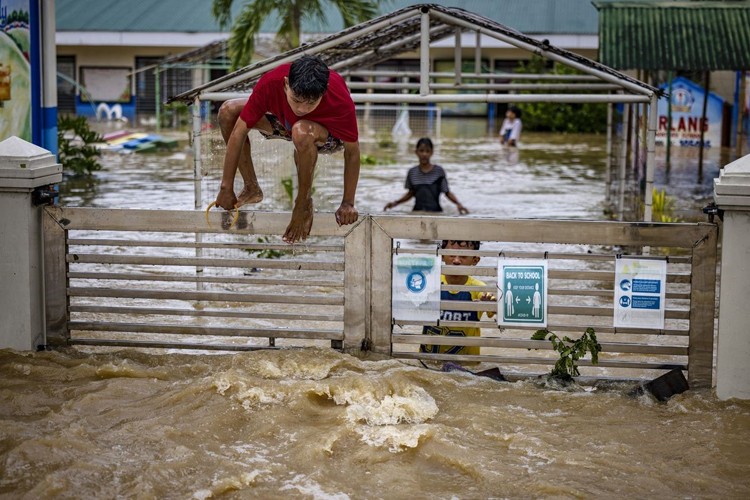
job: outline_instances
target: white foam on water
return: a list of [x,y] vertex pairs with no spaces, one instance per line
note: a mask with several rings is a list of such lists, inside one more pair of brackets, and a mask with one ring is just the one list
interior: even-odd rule
[[269,391],[263,388],[256,386],[252,386],[241,380],[234,373],[228,372],[220,375],[213,379],[212,384],[219,394],[226,395],[231,388],[235,391],[229,397],[242,405],[246,410],[268,405],[276,405],[285,401],[285,394],[281,391]]
[[271,394],[258,387],[252,387],[250,388],[239,391],[233,398],[240,402],[245,409],[249,409],[264,405],[278,404],[284,401],[284,395],[280,393]]
[[258,476],[265,471],[254,470],[253,471],[241,474],[237,477],[231,477],[214,480],[210,488],[202,489],[194,492],[192,498],[199,500],[204,500],[216,496],[220,496],[232,491],[240,491],[254,484]]
[[338,405],[347,405],[345,416],[349,428],[358,435],[363,442],[373,447],[387,447],[389,451],[394,453],[417,447],[421,438],[432,434],[432,426],[424,423],[438,415],[438,406],[434,399],[425,389],[415,386],[408,386],[402,390],[403,394],[388,394],[379,399],[374,393],[358,390],[346,390],[331,392],[331,388],[327,387],[322,391]]
[[342,363],[344,358],[324,349],[311,348],[300,351],[286,351],[282,357],[273,352],[259,353],[251,358],[239,358],[235,367],[244,377],[251,376],[274,380],[321,380],[329,377],[332,370]]
[[394,425],[402,423],[422,423],[438,414],[438,407],[433,397],[424,389],[420,387],[410,387],[404,390],[404,395],[387,395],[379,400],[373,394],[354,391],[343,391],[332,396],[337,405],[348,405],[346,416],[350,423],[364,422],[371,426]]
[[353,427],[354,432],[360,435],[361,440],[368,445],[375,447],[387,447],[390,452],[395,453],[401,452],[411,448],[416,448],[419,444],[421,438],[431,435],[433,431],[431,425],[427,424],[419,424],[417,425],[389,425],[377,427],[371,427],[359,425]]
[[308,477],[301,474],[298,474],[290,480],[285,481],[283,486],[279,490],[284,491],[296,490],[301,494],[310,496],[314,499],[339,500],[349,500],[349,496],[343,492],[329,493],[323,490],[323,488],[320,484]]
[[228,379],[223,376],[221,376],[214,379],[212,384],[219,394],[225,395],[226,391],[232,387],[232,383]]

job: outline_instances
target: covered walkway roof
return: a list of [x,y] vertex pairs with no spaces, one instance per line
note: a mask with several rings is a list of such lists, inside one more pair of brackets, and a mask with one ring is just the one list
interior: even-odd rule
[[[419,4],[404,8],[357,25],[316,41],[248,66],[191,90],[175,96],[170,99],[188,102],[207,95],[249,93],[261,75],[283,63],[291,62],[302,54],[318,54],[331,68],[341,72],[367,68],[401,54],[420,50],[423,68],[430,43],[455,35],[457,31],[474,31],[538,55],[578,69],[607,83],[615,85],[626,94],[639,95],[639,102],[648,102],[651,96],[659,94],[659,90],[600,63],[549,44],[547,40],[540,41],[490,19],[461,9],[431,4]],[[430,96],[425,81],[419,96],[410,96],[411,102],[429,102]],[[567,94],[567,102],[584,102],[580,94]],[[552,100],[549,95],[544,99],[542,94],[534,94],[535,101]],[[502,95],[495,93],[492,102],[501,102]],[[476,102],[483,101],[481,95],[474,94]],[[516,93],[515,100],[522,99]],[[457,90],[462,87],[457,83]]]
[[602,63],[617,69],[710,71],[723,70],[750,70],[750,0],[713,1],[617,0],[599,0],[592,3],[599,9],[599,54]]
[[227,57],[228,44],[228,40],[217,40],[199,48],[181,53],[170,57],[164,58],[159,65],[186,64],[192,64],[203,63],[218,58],[223,58]]

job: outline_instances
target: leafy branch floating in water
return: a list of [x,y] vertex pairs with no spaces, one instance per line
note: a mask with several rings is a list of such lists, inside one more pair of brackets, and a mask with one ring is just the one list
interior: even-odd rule
[[575,341],[566,336],[561,338],[547,329],[541,329],[535,332],[530,339],[535,340],[549,340],[552,344],[553,349],[559,353],[560,357],[555,364],[550,374],[550,376],[565,380],[569,380],[576,376],[580,375],[577,365],[577,361],[585,356],[590,351],[592,364],[598,365],[598,354],[601,350],[601,345],[598,343],[594,329],[589,327],[580,338]]

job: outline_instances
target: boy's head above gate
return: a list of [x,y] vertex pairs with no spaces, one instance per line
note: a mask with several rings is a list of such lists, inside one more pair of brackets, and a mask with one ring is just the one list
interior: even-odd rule
[[470,249],[479,250],[481,242],[480,241],[458,240],[442,240],[441,247],[443,249],[447,248],[449,245],[453,248]]

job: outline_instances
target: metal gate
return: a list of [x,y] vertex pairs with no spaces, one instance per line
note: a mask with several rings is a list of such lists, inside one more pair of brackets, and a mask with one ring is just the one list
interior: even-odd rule
[[[290,213],[242,212],[235,225],[228,213],[212,212],[209,223],[200,211],[131,210],[51,207],[44,211],[47,343],[54,344],[237,350],[306,346],[332,347],[352,352],[364,349],[395,357],[494,363],[520,371],[538,372],[556,361],[548,342],[530,340],[530,328],[500,328],[492,321],[455,325],[481,327],[481,337],[422,336],[423,322],[394,322],[391,313],[391,258],[398,242],[400,252],[436,252],[440,239],[481,240],[485,246],[475,254],[483,258],[479,266],[444,266],[443,273],[478,275],[492,290],[497,256],[549,259],[549,330],[572,336],[590,326],[596,330],[603,348],[597,367],[583,367],[593,376],[641,376],[675,368],[686,370],[692,387],[710,387],[712,374],[717,244],[717,227],[713,224],[671,224],[405,216],[364,216],[354,225],[338,227],[332,214],[317,213],[309,241],[290,247],[279,240],[289,220]],[[666,327],[659,331],[612,327],[614,263],[617,254],[646,254],[668,258]],[[482,353],[476,357],[418,353],[419,343],[478,345]],[[494,310],[497,304],[472,302],[459,306],[466,310]]]

